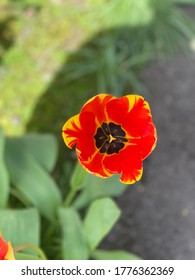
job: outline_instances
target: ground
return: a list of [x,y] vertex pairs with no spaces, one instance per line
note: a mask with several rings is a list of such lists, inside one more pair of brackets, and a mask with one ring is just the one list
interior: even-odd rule
[[130,186],[128,190],[123,196],[118,199],[118,203],[123,212],[122,217],[106,241],[103,246],[111,248],[122,248],[133,252],[145,259],[195,259],[195,160],[195,151],[194,147],[195,139],[195,94],[194,96],[195,84],[194,80],[195,74],[195,54],[192,54],[187,57],[182,54],[179,57],[167,60],[163,65],[156,62],[151,63],[143,72],[142,78],[151,93],[151,106],[154,122],[156,125],[158,133],[158,141],[157,146],[150,158],[145,161],[145,166],[143,179],[136,185]]

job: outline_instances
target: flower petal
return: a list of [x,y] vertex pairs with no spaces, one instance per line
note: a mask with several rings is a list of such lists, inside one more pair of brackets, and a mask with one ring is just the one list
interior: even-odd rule
[[78,154],[78,158],[82,166],[89,172],[97,176],[102,177],[109,177],[113,174],[110,172],[104,167],[103,163],[104,157],[105,159],[105,154],[101,154],[98,150],[88,161],[83,161],[83,160]]
[[86,102],[81,111],[81,115],[84,112],[93,112],[93,113],[96,117],[97,124],[100,125],[105,121],[107,120],[107,114],[105,108],[105,107],[108,102],[109,101],[113,99],[118,99],[109,94],[105,94],[101,93],[103,94],[99,94],[88,100],[88,102]]
[[62,136],[66,145],[70,148],[72,148],[77,142],[80,136],[81,132],[81,130],[79,118],[79,114],[77,114],[69,119],[64,125],[62,131]]
[[94,135],[97,128],[97,126],[96,121],[99,125],[100,124],[107,119],[107,115],[105,110],[105,106],[108,101],[114,98],[114,97],[108,94],[99,94],[92,98],[87,101],[82,108],[80,114],[78,114],[70,118],[64,125],[62,131],[62,135],[65,142],[68,147],[71,148],[78,142],[78,139],[87,135],[91,137],[93,135]]
[[88,101],[83,107],[80,114],[76,115],[68,120],[64,125],[62,131],[62,135],[64,140],[66,144],[69,148],[73,148],[74,145],[76,145],[76,152],[82,165],[91,172],[99,174],[100,176],[107,177],[111,175],[107,172],[105,172],[103,167],[101,167],[101,160],[100,162],[101,154],[99,157],[98,155],[94,156],[98,151],[95,145],[95,141],[94,136],[96,132],[97,128],[97,123],[105,121],[107,117],[105,111],[105,105],[108,101],[114,97],[108,94],[99,94]]
[[132,145],[136,145],[139,147],[142,159],[146,158],[152,151],[155,148],[157,139],[156,130],[153,124],[150,109],[148,103],[144,99],[144,98],[138,95],[128,95],[117,99],[109,101],[106,108],[108,115],[113,121],[121,124],[123,129],[127,132],[127,137]]
[[0,260],[15,260],[15,259],[12,246],[10,242],[7,243],[2,237],[2,233],[0,231]]
[[15,259],[12,246],[10,242],[8,242],[8,249],[7,253],[5,257],[6,260],[15,260]]
[[151,123],[149,123],[148,126],[147,131],[148,129],[148,135],[145,136],[140,138],[131,139],[131,143],[133,144],[133,143],[137,145],[140,151],[142,160],[143,160],[150,155],[150,154],[154,149],[156,147],[156,143],[157,139],[156,130],[153,124]]
[[64,125],[62,131],[62,135],[65,142],[68,147],[71,148],[82,138],[87,137],[91,137],[95,134],[96,128],[95,119],[95,115],[91,112],[83,112],[80,114],[78,114],[69,119]]
[[148,134],[147,129],[147,123],[151,122],[151,115],[149,106],[142,96],[136,95],[128,95],[120,98],[109,101],[106,107],[107,112],[110,119],[117,123],[122,124],[123,129],[131,136],[129,137],[141,137]]
[[87,136],[81,135],[78,141],[76,148],[76,152],[79,157],[81,161],[87,161],[85,162],[91,161],[94,156],[94,154],[98,151],[96,147],[95,146],[95,141],[93,137],[94,136]]
[[105,157],[103,161],[103,164],[106,169],[111,173],[115,174],[120,173],[122,173],[120,180],[124,183],[127,184],[132,184],[136,181],[139,181],[142,175],[142,165],[141,156],[137,146],[132,146],[130,145],[125,148],[118,153],[120,154],[114,154],[110,156]]
[[135,97],[135,98],[130,95],[127,96],[130,105],[134,102],[134,106],[131,109],[129,113],[125,125],[124,123],[124,128],[131,136],[136,137],[143,137],[148,136],[151,132],[150,128],[152,127],[148,124],[152,124],[152,119],[150,110],[148,102],[145,101],[142,97],[136,96]]
[[4,260],[8,250],[8,245],[5,241],[1,236],[1,233],[0,235],[0,260]]

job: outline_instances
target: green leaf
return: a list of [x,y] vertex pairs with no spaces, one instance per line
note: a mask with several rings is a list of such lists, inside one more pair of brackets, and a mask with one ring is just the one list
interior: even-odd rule
[[77,211],[72,208],[60,208],[59,211],[59,216],[60,222],[62,229],[62,251],[63,259],[70,260],[78,260],[87,259],[88,257],[88,252],[87,245],[85,239],[83,230],[82,223],[79,216]]
[[52,178],[40,164],[24,146],[22,146],[22,143],[14,138],[7,138],[6,145],[6,150],[5,155],[7,168],[10,175],[10,179],[12,183],[32,205],[36,206],[45,217],[51,220],[55,218],[57,211],[57,209],[60,205],[62,201],[59,189],[55,182]]
[[140,260],[141,258],[136,255],[123,250],[114,250],[110,251],[102,250],[96,250],[91,254],[94,259],[99,260]]
[[126,190],[128,186],[124,184],[122,184],[119,180],[120,175],[115,175],[109,178],[104,179],[104,178],[97,177],[91,174],[87,173],[85,180],[85,185],[82,191],[78,196],[73,203],[73,206],[78,209],[85,207],[91,202],[98,198],[106,197],[111,196],[115,197],[119,196]]
[[84,226],[85,234],[90,250],[94,250],[102,240],[109,232],[119,217],[120,215],[120,211],[119,209],[112,199],[108,198],[102,198],[104,199],[99,199],[93,202],[89,208],[89,209],[84,220]]
[[23,147],[28,150],[28,151],[41,165],[45,167],[46,170],[51,171],[52,171],[56,163],[57,158],[58,154],[58,147],[56,138],[51,134],[37,134],[33,133],[35,134],[27,134],[19,138],[14,138],[16,143],[16,141],[20,142]]
[[41,260],[41,258],[35,255],[24,253],[16,252],[15,254],[14,252],[15,259],[18,260]]
[[40,240],[40,218],[37,210],[32,208],[30,209],[19,209],[15,210],[11,209],[1,209],[0,212],[0,231],[1,231],[4,238],[6,240],[11,242],[14,247],[23,243],[32,243],[36,245],[37,246],[39,246]]
[[9,179],[7,170],[4,162],[4,158],[5,142],[4,136],[1,130],[0,131],[0,208],[2,208],[6,207],[8,200],[10,187],[9,184]]
[[71,188],[75,190],[79,190],[83,187],[85,186],[85,178],[87,173],[85,169],[78,163],[77,163],[74,170],[70,180],[70,184]]

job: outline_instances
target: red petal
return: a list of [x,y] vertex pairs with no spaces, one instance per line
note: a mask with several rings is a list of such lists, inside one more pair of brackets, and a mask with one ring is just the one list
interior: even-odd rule
[[139,151],[137,147],[129,145],[125,148],[118,153],[120,154],[114,154],[110,156],[106,156],[104,160],[103,161],[104,167],[111,173],[122,173],[120,180],[124,183],[127,184],[132,184],[136,181],[139,181],[142,175],[142,165],[141,156]]
[[91,160],[96,152],[97,152],[97,149],[95,145],[95,141],[93,137],[94,136],[80,135],[79,140],[78,138],[78,143],[76,147],[76,152],[77,154],[80,158],[80,160],[85,161],[91,161]]
[[93,113],[96,117],[97,124],[98,126],[102,124],[102,122],[107,120],[107,114],[105,108],[107,103],[112,99],[117,99],[111,95],[107,94],[100,94],[90,99],[89,100],[83,107],[81,111],[81,115],[84,112],[93,112]]
[[140,138],[130,139],[131,143],[133,143],[137,145],[140,151],[142,160],[146,158],[154,149],[155,148],[157,139],[156,130],[153,124],[149,123],[151,124],[148,124],[148,131],[149,131],[148,135]]
[[95,135],[97,128],[96,122],[95,121],[96,117],[94,113],[89,111],[81,111],[80,116],[79,114],[80,125],[83,132],[86,136],[90,136],[90,137]]
[[4,260],[8,250],[8,245],[2,237],[0,237],[0,260]]
[[151,115],[148,103],[144,101],[143,97],[136,95],[128,95],[120,98],[109,101],[106,107],[107,112],[110,119],[115,122],[122,125],[123,129],[131,136],[129,137],[138,137],[143,136],[148,134],[147,129],[147,124],[152,121],[151,120]]
[[110,120],[110,121],[114,121],[115,123],[122,124],[125,122],[126,116],[129,110],[129,102],[127,97],[125,96],[124,96],[120,98],[116,98],[109,101],[106,105],[106,109],[108,116]]
[[67,121],[64,125],[62,131],[62,135],[65,142],[68,147],[71,148],[82,138],[85,137],[92,137],[94,136],[98,126],[102,124],[103,121],[106,121],[107,117],[106,111],[105,110],[105,106],[109,100],[113,99],[114,97],[108,94],[100,94],[90,99],[89,100],[89,101],[85,103],[80,113],[74,116]]
[[62,135],[65,142],[68,147],[71,148],[82,138],[91,137],[95,134],[96,128],[95,119],[95,115],[91,112],[83,112],[82,114],[74,116],[67,121],[63,127]]
[[62,136],[64,140],[64,141],[69,148],[71,148],[77,143],[79,136],[80,138],[81,130],[79,118],[79,115],[76,115],[72,117],[64,124],[62,131]]
[[110,119],[115,122],[122,125],[122,127],[125,131],[127,133],[127,137],[130,143],[134,145],[137,145],[140,151],[142,159],[146,158],[152,151],[155,148],[157,136],[156,135],[156,130],[153,124],[150,109],[148,103],[144,101],[143,97],[136,95],[128,95],[120,98],[109,101],[106,107],[107,112]]
[[104,168],[103,162],[105,155],[106,154],[100,154],[98,150],[88,161],[85,161],[78,155],[79,160],[82,166],[89,172],[95,175],[102,177],[109,177],[113,174],[109,172]]
[[76,152],[82,165],[88,170],[93,173],[97,173],[97,175],[105,177],[111,176],[109,172],[105,171],[101,163],[102,154],[101,156],[98,150],[95,145],[94,135],[101,122],[106,121],[107,115],[105,111],[105,106],[108,101],[114,97],[108,94],[99,94],[88,101],[83,107],[79,114],[71,118],[67,121],[63,127],[63,133],[62,131],[63,138],[67,146],[71,148],[76,144]]

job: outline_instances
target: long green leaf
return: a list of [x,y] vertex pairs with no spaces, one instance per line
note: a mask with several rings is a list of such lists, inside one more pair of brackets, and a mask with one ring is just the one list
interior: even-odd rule
[[59,211],[59,216],[60,222],[62,229],[62,251],[63,259],[72,260],[76,260],[74,259],[80,260],[89,258],[88,257],[88,252],[87,245],[85,239],[83,230],[82,223],[78,214],[77,211],[71,208],[60,208]]
[[13,246],[17,246],[23,243],[32,243],[36,245],[37,246],[39,246],[40,240],[40,218],[37,210],[32,208],[30,209],[1,209],[0,212],[0,231],[2,232],[3,236],[6,240],[11,242]]
[[15,141],[19,141],[25,149],[27,149],[30,154],[43,166],[49,171],[52,171],[56,163],[58,152],[58,147],[56,138],[51,134],[27,134],[19,138],[15,138]]
[[110,251],[102,250],[96,250],[92,253],[92,257],[97,260],[140,260],[141,258],[134,254],[123,250],[114,250]]
[[36,256],[38,255],[27,254],[29,253],[24,253],[16,252],[18,253],[14,253],[15,259],[18,260],[41,260],[40,257]]
[[120,215],[120,211],[119,209],[112,199],[108,198],[102,198],[104,199],[99,199],[93,202],[90,207],[88,211],[84,220],[84,225],[85,235],[90,249],[93,250],[97,247],[100,242],[109,232],[119,217]]
[[80,194],[73,203],[73,206],[78,209],[80,209],[87,206],[88,204],[96,199],[104,197],[111,196],[116,197],[122,194],[127,188],[127,186],[123,184],[119,181],[119,176],[115,175],[109,178],[105,179],[97,177],[93,175],[87,173],[86,177],[85,178],[85,186],[84,186],[82,191]]
[[7,170],[5,164],[4,159],[5,143],[5,139],[3,134],[1,130],[0,131],[0,208],[2,208],[6,207],[8,200],[10,187],[9,186],[9,179]]
[[45,217],[51,220],[56,217],[57,209],[61,203],[61,196],[58,187],[55,182],[52,178],[45,170],[40,164],[24,146],[22,146],[21,142],[17,141],[13,138],[7,138],[6,145],[6,150],[5,155],[7,168],[10,175],[10,179],[13,185],[20,190],[23,195],[32,205],[36,206]]

